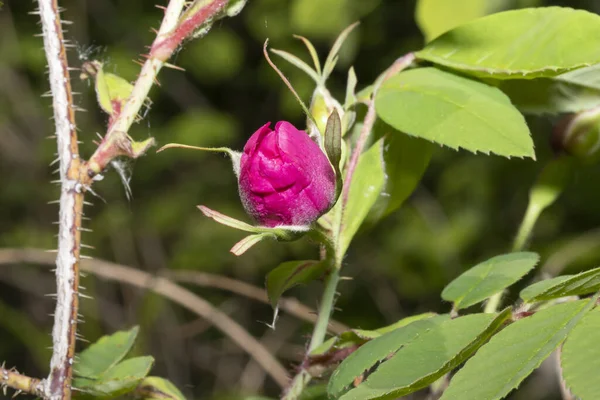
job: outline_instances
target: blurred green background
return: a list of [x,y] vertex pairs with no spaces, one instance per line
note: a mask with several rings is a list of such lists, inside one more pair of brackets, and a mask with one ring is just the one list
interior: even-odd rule
[[[423,45],[424,39],[415,22],[415,0],[250,0],[239,16],[218,21],[206,37],[188,43],[173,60],[187,72],[165,69],[151,93],[153,104],[145,119],[129,131],[136,140],[154,136],[160,145],[170,142],[241,149],[246,139],[266,121],[290,120],[298,126],[305,125],[301,109],[262,57],[262,43],[269,37],[271,46],[308,58],[301,44],[291,34],[302,34],[314,41],[323,59],[336,34],[356,19],[362,23],[347,42],[329,86],[334,94],[342,97],[348,66],[355,65],[360,88],[366,86],[396,58]],[[353,278],[342,282],[334,318],[352,327],[375,328],[416,313],[432,310],[443,312],[450,308],[438,298],[443,287],[463,270],[480,261],[508,250],[526,205],[528,189],[545,162],[552,157],[548,138],[556,116],[527,118],[535,140],[538,161],[499,158],[438,148],[422,183],[403,208],[355,240],[346,259],[343,275]],[[112,169],[94,189],[104,200],[88,195],[93,206],[86,208],[91,233],[84,233],[84,243],[96,247],[83,253],[155,273],[170,269],[189,269],[220,274],[263,287],[265,273],[283,261],[316,257],[317,249],[304,239],[293,243],[262,242],[239,259],[228,251],[243,235],[203,217],[196,207],[200,203],[240,219],[246,219],[237,194],[236,182],[229,160],[219,155],[173,149],[156,155],[152,149],[144,158],[121,164],[130,180],[133,196],[129,202],[119,177]],[[38,21],[31,1],[6,1],[0,15],[0,248],[55,248],[57,205],[47,203],[59,197],[50,165],[55,153],[49,98],[40,97],[48,87]],[[159,297],[128,286],[98,281],[90,275],[81,282],[95,299],[82,301],[82,335],[92,342],[103,334],[141,324],[141,337],[135,352],[156,357],[153,374],[170,378],[189,399],[236,399],[243,394],[278,395],[277,385],[225,335],[187,311]],[[162,14],[153,1],[61,0],[65,19],[73,21],[66,34],[76,47],[68,53],[73,68],[90,59],[105,61],[107,69],[133,81],[139,68],[135,62],[154,38],[150,28],[157,28]],[[0,266],[0,361],[36,377],[47,374],[53,306],[54,277],[44,266],[11,264]],[[600,212],[599,167],[579,168],[563,197],[543,215],[534,233],[531,248],[541,253],[545,269],[553,273],[574,272],[596,266],[600,260]],[[273,318],[270,306],[219,290],[188,286],[257,336],[290,369],[301,359],[311,326],[283,313],[274,332],[265,325]],[[104,133],[107,117],[97,108],[92,86],[72,73],[77,104],[88,111],[77,114],[83,156],[90,156],[98,133]],[[515,399],[558,399],[551,365],[530,376]],[[535,5],[564,5],[600,13],[600,2],[593,0],[552,1],[516,0],[489,0],[489,6],[507,9]],[[313,89],[310,79],[281,60],[276,60],[307,102]],[[289,292],[307,305],[316,307],[322,287],[318,282]],[[517,292],[508,294],[507,301],[517,300]]]

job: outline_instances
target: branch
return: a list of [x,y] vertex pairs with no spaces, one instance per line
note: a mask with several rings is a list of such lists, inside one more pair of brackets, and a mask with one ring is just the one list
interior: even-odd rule
[[20,393],[23,392],[40,397],[45,397],[45,390],[44,383],[42,380],[19,374],[15,369],[7,369],[3,366],[0,366],[0,389],[2,389],[5,396],[6,396],[6,388],[10,388],[16,390],[15,396]]
[[[86,174],[90,183],[94,176],[102,172],[114,158],[131,148],[131,140],[127,134],[131,126],[136,119],[154,83],[159,72],[184,39],[193,34],[194,29],[202,26],[213,19],[227,4],[229,0],[204,0],[200,6],[193,3],[182,17],[182,12],[186,4],[186,0],[170,0],[165,15],[147,58],[135,83],[131,94],[114,122],[110,124],[107,133],[94,153],[86,164]],[[135,158],[139,155],[132,152],[131,156]]]
[[50,366],[50,373],[44,392],[47,399],[71,399],[72,366],[74,362],[78,309],[80,238],[81,217],[83,204],[83,187],[78,183],[80,166],[72,93],[64,38],[58,8],[57,0],[39,0],[39,12],[42,24],[44,47],[49,69],[49,78],[53,101],[53,107],[58,151],[61,191],[60,197],[58,247],[56,260],[57,300],[53,330],[53,351]]
[[[264,289],[255,286],[238,280],[218,275],[195,271],[180,270],[174,271],[167,271],[166,276],[171,279],[180,282],[184,282],[200,286],[207,287],[217,288],[229,291],[258,301],[266,304],[270,304],[267,293]],[[298,318],[314,324],[317,320],[315,311],[301,303],[297,299],[289,297],[283,297],[279,299],[278,305],[281,309]],[[331,319],[328,328],[331,333],[338,335],[351,329],[340,322]]]
[[[99,260],[83,260],[81,266],[82,270],[93,274],[101,278],[128,284],[144,289],[152,291],[175,302],[209,321],[229,337],[256,360],[275,381],[279,386],[284,387],[289,381],[286,370],[263,345],[236,322],[227,315],[199,296],[163,277],[157,277],[145,272],[133,268]],[[52,256],[43,250],[33,249],[0,249],[0,264],[29,263],[44,265],[52,265]]]

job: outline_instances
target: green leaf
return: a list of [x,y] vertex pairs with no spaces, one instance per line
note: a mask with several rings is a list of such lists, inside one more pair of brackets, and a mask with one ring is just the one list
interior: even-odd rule
[[483,16],[488,13],[488,0],[463,0],[459,1],[435,0],[420,0],[417,2],[415,19],[427,42],[437,37],[441,34],[464,23]]
[[507,96],[498,89],[479,82],[433,68],[420,68],[402,72],[384,82],[376,96],[376,107],[379,117],[397,130],[456,149],[461,148],[474,152],[494,153],[507,157],[514,156],[535,158],[532,140],[527,126],[523,117],[511,103]]
[[271,49],[270,51],[279,56],[307,74],[308,76],[312,78],[314,82],[318,84],[320,81],[320,77],[316,71],[303,61],[294,55],[284,51],[275,49]]
[[344,254],[357,231],[369,212],[371,208],[375,203],[384,186],[386,179],[383,158],[383,140],[379,140],[360,156],[351,184],[348,194],[348,201],[344,211],[342,225],[339,242],[339,250],[340,254]]
[[405,326],[416,321],[427,319],[437,316],[438,315],[432,312],[428,312],[413,316],[407,317],[400,320],[393,324],[373,330],[354,329],[344,332],[338,336],[331,338],[315,349],[310,354],[310,356],[321,356],[329,352],[357,345],[361,345],[370,340],[381,336],[382,335]]
[[139,385],[135,392],[143,399],[170,400],[186,400],[186,399],[176,386],[168,380],[160,377],[152,376],[145,378]]
[[341,187],[342,179],[341,181],[340,163],[342,155],[342,130],[341,121],[338,113],[335,109],[329,116],[326,125],[324,137],[324,145],[327,156],[334,169],[336,176],[336,187],[341,191]]
[[539,255],[531,252],[517,252],[494,257],[471,268],[452,281],[443,291],[441,295],[443,299],[454,303],[454,309],[462,309],[478,303],[500,292],[516,282],[529,272],[539,262]]
[[267,239],[272,238],[276,238],[275,234],[267,233],[257,233],[259,234],[254,234],[247,236],[235,244],[230,250],[231,253],[237,256],[239,256],[243,254],[252,247],[261,241]]
[[130,350],[134,343],[140,328],[136,326],[127,331],[120,331],[110,335],[104,336],[84,350],[78,356],[78,360],[74,366],[75,375],[83,377],[94,378],[105,372],[122,360]]
[[373,129],[376,137],[384,137],[384,159],[385,173],[387,177],[385,187],[373,207],[369,216],[369,220],[377,220],[399,209],[416,188],[427,168],[434,148],[433,144],[427,141],[410,136],[396,130],[378,118]]
[[596,308],[585,316],[569,335],[562,349],[561,359],[562,375],[568,387],[577,398],[584,400],[600,399],[600,380],[598,380],[597,374],[600,367],[600,347],[598,344],[597,336],[600,329],[600,309]]
[[590,294],[600,290],[600,268],[596,268],[576,275],[564,275],[538,282],[526,288],[520,293],[520,297],[525,301],[530,303],[550,300],[562,297]]
[[600,90],[600,64],[596,64],[591,66],[574,70],[560,75],[554,78],[556,80],[569,83],[581,85],[591,88],[595,89]]
[[[368,342],[347,358],[333,374],[328,389],[330,396],[344,400],[390,399],[400,397],[425,387],[464,361],[495,332],[510,315],[510,308],[497,315],[487,314],[477,314],[451,319],[437,317],[415,322]],[[355,388],[351,388],[355,378],[376,365],[375,370]]]
[[282,263],[268,274],[266,280],[266,288],[271,305],[276,309],[279,298],[285,291],[297,285],[308,283],[321,277],[327,271],[327,263],[322,261],[307,260],[303,261],[291,261]]
[[575,83],[559,80],[560,76],[555,78],[523,79],[501,80],[493,83],[508,96],[512,102],[521,112],[531,114],[553,114],[578,112],[586,110],[600,105],[600,89],[592,87],[584,83]]
[[504,79],[519,78],[549,77],[558,75],[564,72],[600,62],[600,49],[595,40],[589,39],[600,37],[600,16],[586,11],[555,7],[546,7],[507,11],[487,16],[457,27],[434,40],[415,55],[419,58],[480,77],[492,77]]
[[144,356],[128,359],[116,365],[99,376],[95,379],[81,378],[75,379],[74,385],[79,390],[97,397],[116,397],[129,392],[136,388],[148,374],[154,362],[153,356]]
[[481,400],[495,400],[502,399],[515,388],[559,346],[584,315],[592,308],[593,303],[587,300],[564,303],[540,311],[532,316],[518,320],[497,334],[477,352],[453,378],[440,400],[464,400],[466,392],[470,398]]

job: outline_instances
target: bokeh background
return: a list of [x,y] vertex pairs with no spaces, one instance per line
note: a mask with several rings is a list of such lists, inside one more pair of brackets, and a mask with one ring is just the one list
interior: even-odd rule
[[[144,120],[129,131],[136,140],[154,136],[160,144],[176,142],[202,146],[242,147],[246,139],[265,122],[287,119],[302,127],[305,122],[299,106],[262,57],[262,43],[269,37],[271,45],[308,59],[300,42],[291,38],[296,32],[313,40],[323,59],[335,36],[354,20],[362,23],[347,42],[329,85],[333,93],[342,97],[348,67],[355,66],[360,88],[366,86],[396,58],[423,45],[424,39],[415,22],[415,0],[250,0],[239,16],[217,22],[206,37],[188,43],[173,60],[187,71],[163,70],[151,95],[153,103]],[[422,183],[402,209],[357,237],[345,261],[344,275],[353,278],[342,282],[334,318],[352,327],[376,328],[422,311],[448,312],[449,308],[438,296],[448,281],[473,264],[508,250],[525,208],[529,187],[551,154],[548,138],[557,116],[527,118],[536,143],[537,162],[437,149]],[[214,273],[263,287],[265,274],[283,261],[315,257],[318,250],[306,240],[290,243],[263,242],[238,259],[227,251],[243,234],[203,217],[195,205],[202,204],[245,220],[230,162],[220,155],[171,149],[159,155],[152,151],[138,161],[121,163],[134,195],[129,201],[118,174],[112,169],[94,188],[101,198],[88,196],[87,227],[94,231],[83,235],[85,244],[95,247],[84,254],[158,274],[180,269]],[[55,248],[57,205],[48,203],[59,197],[50,165],[57,144],[47,137],[53,133],[49,98],[41,97],[48,87],[38,21],[32,1],[8,0],[0,12],[0,248]],[[158,296],[129,286],[100,281],[89,275],[82,283],[95,300],[83,300],[81,333],[87,340],[138,324],[142,330],[134,353],[153,355],[157,360],[152,373],[171,379],[189,399],[242,399],[244,394],[278,395],[277,386],[229,337],[187,311]],[[61,0],[65,19],[73,21],[66,33],[75,46],[68,54],[73,68],[93,58],[106,63],[107,69],[133,81],[140,67],[135,62],[151,43],[162,14],[151,0]],[[33,376],[47,375],[52,318],[54,277],[45,266],[10,263],[0,265],[0,360]],[[536,273],[571,273],[599,265],[600,213],[599,167],[579,167],[564,196],[541,217],[530,247],[541,254],[543,262]],[[269,305],[218,289],[185,285],[239,322],[290,368],[300,361],[311,325],[283,312],[274,332],[265,325],[273,316]],[[77,104],[88,111],[77,114],[83,156],[90,156],[98,133],[103,134],[107,120],[96,105],[92,85],[72,73]],[[530,376],[514,399],[559,399],[551,365]],[[513,8],[540,5],[564,5],[600,13],[599,1],[490,0],[490,7]],[[307,102],[313,89],[310,79],[281,60],[276,60]],[[322,288],[319,282],[294,289],[288,294],[315,308]],[[507,301],[516,301],[518,291],[507,294]]]

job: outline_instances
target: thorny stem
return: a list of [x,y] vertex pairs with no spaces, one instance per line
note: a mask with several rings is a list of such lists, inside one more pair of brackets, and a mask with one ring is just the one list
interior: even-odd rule
[[[101,172],[110,162],[115,155],[107,148],[115,145],[111,140],[114,135],[127,133],[132,125],[145,101],[158,73],[163,66],[166,59],[161,57],[161,59],[149,56],[143,66],[130,96],[124,105],[116,120],[111,125],[103,140],[89,160],[87,164],[88,171],[87,174],[91,177]],[[153,46],[177,27],[178,21],[186,2],[185,0],[171,0],[165,11],[165,14],[155,40]]]
[[53,101],[53,107],[58,149],[61,191],[60,198],[58,248],[56,263],[57,300],[53,330],[53,352],[50,365],[50,374],[44,388],[44,397],[50,399],[70,399],[78,314],[78,307],[80,244],[80,234],[84,188],[79,184],[80,166],[72,93],[64,39],[57,0],[39,0],[39,13],[41,18],[45,51],[49,69],[49,78]]
[[134,121],[138,118],[138,114],[145,102],[149,92],[156,80],[157,75],[163,66],[170,66],[166,62],[185,39],[193,35],[195,30],[211,22],[224,8],[228,4],[228,0],[200,0],[191,4],[184,15],[181,15],[186,5],[186,0],[170,0],[160,27],[146,60],[135,83],[130,96],[124,104],[122,110],[110,125],[107,132],[102,141],[86,165],[86,174],[90,183],[94,176],[102,172],[114,158],[120,155],[125,151],[130,157],[135,158],[141,154],[154,142],[151,138],[140,153],[131,150],[131,140],[127,134]]
[[41,380],[20,374],[16,371],[11,369],[7,369],[0,365],[0,389],[2,389],[5,396],[6,396],[6,387],[11,388],[17,391],[16,394],[22,392],[41,397],[45,396],[44,384]]

